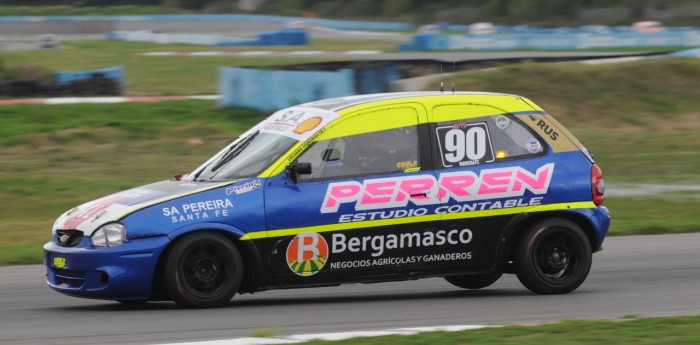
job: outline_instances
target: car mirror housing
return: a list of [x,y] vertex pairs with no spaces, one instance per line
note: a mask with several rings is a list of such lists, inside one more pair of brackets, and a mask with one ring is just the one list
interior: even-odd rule
[[296,183],[298,182],[298,176],[301,175],[306,175],[311,174],[312,171],[310,163],[299,163],[288,166],[286,170],[293,182]]

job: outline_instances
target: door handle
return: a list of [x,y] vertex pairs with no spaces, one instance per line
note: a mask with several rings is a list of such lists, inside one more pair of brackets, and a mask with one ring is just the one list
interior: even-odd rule
[[422,197],[427,198],[428,196],[428,191],[422,190],[411,190],[409,193],[409,194],[411,198],[416,197]]

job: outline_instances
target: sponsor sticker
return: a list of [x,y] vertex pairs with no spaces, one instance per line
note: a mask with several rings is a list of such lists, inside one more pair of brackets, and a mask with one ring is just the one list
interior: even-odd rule
[[195,221],[212,218],[225,217],[229,217],[229,209],[233,209],[234,205],[227,197],[226,199],[218,199],[186,203],[181,205],[166,207],[162,207],[162,215],[170,219],[172,223]]
[[289,244],[286,253],[286,258],[288,266],[294,273],[300,276],[311,276],[319,272],[325,265],[329,256],[329,247],[325,239],[319,234],[315,232],[304,232],[295,236]]
[[506,116],[502,115],[501,115],[496,118],[496,125],[499,129],[504,130],[510,125],[510,121]]
[[255,179],[257,180],[250,181],[243,184],[230,187],[226,188],[226,195],[236,194],[236,195],[245,193],[258,189],[261,185],[261,180],[259,179]]
[[53,266],[60,269],[66,268],[67,264],[66,259],[62,257],[54,257],[53,260]]
[[538,140],[534,138],[530,138],[526,143],[526,149],[531,153],[537,153],[541,151],[541,145],[539,141]]
[[337,113],[326,110],[308,107],[292,107],[278,111],[259,124],[255,129],[265,133],[270,133],[284,135],[292,138],[298,141],[305,141],[326,125],[340,116]]
[[397,162],[396,165],[397,168],[405,170],[418,167],[418,162],[415,160],[411,161],[407,161]]
[[70,215],[65,219],[63,226],[59,227],[62,229],[76,229],[79,225],[96,216],[111,206],[118,202],[121,198],[118,194],[113,196],[103,198],[88,204],[86,208],[79,210],[69,212]]

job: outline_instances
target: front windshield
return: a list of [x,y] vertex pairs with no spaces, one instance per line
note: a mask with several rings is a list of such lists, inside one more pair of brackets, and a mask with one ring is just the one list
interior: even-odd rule
[[256,131],[249,134],[245,137],[239,139],[225,151],[221,153],[200,171],[195,178],[196,181],[209,181],[226,180],[250,177],[255,177],[263,171],[283,154],[289,150],[297,141],[289,137],[281,135]]

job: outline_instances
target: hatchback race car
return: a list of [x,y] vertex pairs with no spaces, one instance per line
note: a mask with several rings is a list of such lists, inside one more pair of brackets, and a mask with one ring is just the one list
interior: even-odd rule
[[365,95],[316,101],[280,110],[253,127],[188,175],[127,190],[75,207],[59,217],[53,226],[53,239],[44,246],[48,285],[56,291],[72,296],[130,302],[170,299],[185,307],[212,307],[226,305],[235,293],[250,293],[271,289],[321,286],[441,277],[460,288],[477,289],[491,285],[505,273],[515,273],[524,286],[539,294],[562,294],[574,290],[584,282],[591,267],[592,253],[600,250],[611,220],[605,206],[603,174],[585,147],[557,121],[527,98],[507,94],[418,92]]

